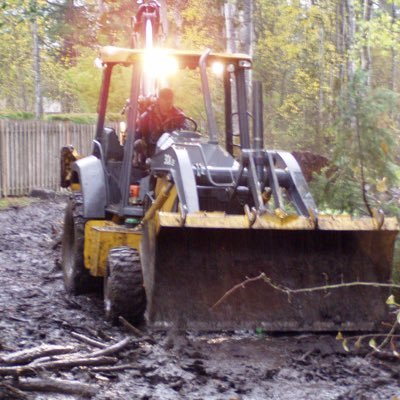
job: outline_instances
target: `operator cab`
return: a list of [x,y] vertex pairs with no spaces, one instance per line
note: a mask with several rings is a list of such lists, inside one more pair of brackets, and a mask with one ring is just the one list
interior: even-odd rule
[[[238,119],[241,132],[248,131],[248,118],[246,102],[241,100],[246,97],[244,85],[238,85],[238,111],[232,112],[232,102],[231,81],[243,81],[245,70],[251,67],[251,58],[247,55],[237,54],[231,55],[206,52],[159,49],[150,52],[144,49],[125,49],[108,46],[101,50],[101,63],[103,70],[103,81],[98,110],[99,116],[93,154],[101,160],[105,171],[107,194],[106,212],[119,215],[124,218],[131,216],[142,217],[144,212],[142,204],[146,202],[145,194],[151,193],[153,183],[149,176],[168,176],[175,161],[171,154],[184,149],[187,165],[176,170],[193,170],[195,182],[199,185],[198,190],[199,197],[228,193],[227,188],[232,187],[239,173],[239,163],[233,158],[233,119]],[[146,156],[140,163],[132,163],[136,156],[135,144],[138,122],[143,111],[152,107],[155,101],[154,94],[159,92],[157,87],[165,87],[167,82],[174,90],[177,106],[182,105],[185,111],[193,114],[194,118],[185,116],[185,125],[178,129],[165,127],[158,140],[154,141],[151,157]],[[126,128],[117,135],[116,126],[105,127],[106,113],[112,111],[110,107],[115,100],[114,88],[120,90],[124,79],[126,91],[122,98],[130,99],[125,107],[126,121]],[[209,85],[205,69],[217,63],[222,66],[222,72]],[[140,186],[139,195],[134,204],[131,201],[131,186]],[[132,68],[131,83],[126,82],[127,72],[127,67]],[[211,94],[220,102],[212,105]],[[218,144],[221,139],[225,143],[225,149]],[[222,138],[218,138],[218,132],[225,134]],[[174,76],[177,70],[181,71],[178,77]],[[203,184],[214,189],[202,188]],[[207,137],[200,132],[208,132]],[[148,87],[154,88],[146,93]],[[157,75],[157,79],[150,75]]]

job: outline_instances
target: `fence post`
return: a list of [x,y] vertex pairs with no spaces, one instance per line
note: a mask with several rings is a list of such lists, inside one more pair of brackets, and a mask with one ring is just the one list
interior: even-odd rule
[[4,120],[0,120],[0,198],[12,195],[25,195],[34,187],[59,188],[60,164],[60,151],[62,146],[72,144],[82,156],[90,155],[95,130],[95,126],[69,123]]
[[0,119],[0,198],[4,197],[3,196],[3,139],[4,121]]
[[8,147],[7,138],[8,123],[4,120],[0,120],[0,197],[8,197],[8,162],[7,151]]

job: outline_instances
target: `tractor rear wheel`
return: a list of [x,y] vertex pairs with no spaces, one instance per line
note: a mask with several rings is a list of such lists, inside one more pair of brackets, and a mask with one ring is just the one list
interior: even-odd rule
[[138,251],[129,247],[118,247],[110,250],[107,261],[106,274],[104,278],[104,304],[106,319],[113,323],[117,322],[120,315],[130,322],[137,324],[143,321],[144,314],[146,307],[146,297],[144,288],[140,258]]
[[66,210],[64,221],[64,231],[62,241],[62,265],[64,285],[68,293],[75,294],[83,294],[92,291],[96,288],[97,279],[90,275],[89,271],[84,267],[84,231],[86,219],[83,216],[83,199],[82,194],[78,192],[71,193]]

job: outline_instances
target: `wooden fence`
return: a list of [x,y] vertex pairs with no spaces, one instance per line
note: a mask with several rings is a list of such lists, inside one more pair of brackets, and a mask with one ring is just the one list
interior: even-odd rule
[[79,154],[87,155],[91,153],[93,140],[95,133],[95,125],[82,125],[64,122],[20,121],[0,120],[0,197],[28,195],[32,188],[45,188],[56,190],[60,190],[60,150],[62,146],[71,144],[76,148]]

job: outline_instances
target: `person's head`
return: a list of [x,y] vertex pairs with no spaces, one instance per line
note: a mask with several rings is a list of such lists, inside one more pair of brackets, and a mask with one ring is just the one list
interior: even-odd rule
[[174,96],[173,91],[169,88],[164,88],[159,91],[158,102],[160,108],[161,114],[165,114],[170,111],[174,104]]

